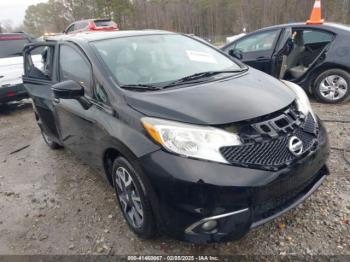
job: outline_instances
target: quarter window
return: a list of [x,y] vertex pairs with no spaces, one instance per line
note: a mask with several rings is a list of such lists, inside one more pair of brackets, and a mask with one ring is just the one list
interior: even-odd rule
[[103,104],[108,105],[109,105],[108,95],[107,94],[103,87],[98,83],[97,82],[95,89],[95,96],[97,101]]
[[62,45],[60,48],[60,57],[59,61],[60,67],[60,73],[61,81],[68,80],[73,80],[77,82],[83,86],[85,90],[85,92],[88,96],[92,96],[91,88],[92,86],[92,72],[90,64],[87,61],[81,54],[70,46]]
[[333,37],[333,35],[329,33],[321,31],[311,30],[304,30],[304,43],[307,44],[326,43],[328,43],[332,41]]

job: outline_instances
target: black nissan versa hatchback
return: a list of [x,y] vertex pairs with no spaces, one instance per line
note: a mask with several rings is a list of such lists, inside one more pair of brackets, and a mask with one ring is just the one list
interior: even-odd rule
[[[209,45],[185,35],[167,32],[149,31],[130,31],[87,33],[61,37],[30,45],[25,48],[25,68],[24,83],[33,101],[35,116],[45,141],[51,148],[66,147],[103,174],[115,189],[119,206],[130,228],[140,237],[149,238],[160,232],[178,239],[199,243],[234,240],[239,239],[250,230],[279,216],[299,204],[318,188],[329,173],[325,163],[329,153],[328,141],[326,131],[320,120],[313,112],[305,92],[298,86],[289,82],[282,82],[257,70],[248,67]],[[43,68],[39,68],[31,61],[31,54],[38,49],[43,56]]]

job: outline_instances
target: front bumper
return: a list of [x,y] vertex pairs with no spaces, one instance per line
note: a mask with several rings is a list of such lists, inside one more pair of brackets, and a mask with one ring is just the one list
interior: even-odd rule
[[0,103],[5,103],[13,101],[18,101],[28,97],[28,95],[25,89],[24,88],[23,84],[18,84],[16,85],[9,85],[1,86],[0,89]]
[[[329,173],[325,163],[329,154],[329,145],[325,128],[320,123],[319,143],[317,149],[287,168],[275,172],[257,169],[252,169],[179,157],[160,150],[141,159],[141,164],[143,171],[150,180],[155,195],[153,209],[161,231],[177,239],[198,243],[206,243],[241,239],[251,229],[279,216],[299,204],[318,188]],[[202,230],[201,225],[214,217],[218,226],[209,232]]]

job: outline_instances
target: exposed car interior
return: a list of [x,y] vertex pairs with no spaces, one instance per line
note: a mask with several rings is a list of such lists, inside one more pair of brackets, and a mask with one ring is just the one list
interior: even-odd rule
[[[324,30],[311,28],[294,28],[290,27],[280,34],[280,29],[274,29],[256,33],[245,37],[224,48],[224,51],[261,71],[275,76],[281,79],[293,81],[302,77],[312,66],[324,52],[334,38],[334,34]],[[272,56],[276,51],[279,58],[276,65],[274,70],[272,64]]]
[[[26,58],[26,68],[27,74],[31,77],[37,78],[45,80],[50,80],[52,76],[52,70],[51,65],[53,57],[53,49],[49,47],[43,47],[39,46],[31,51],[29,56],[27,57]],[[35,60],[35,56],[40,57],[40,60],[36,59]]]
[[[120,85],[151,84],[160,84],[173,81],[199,72],[214,71],[232,69],[238,69],[231,61],[225,57],[219,56],[210,48],[202,44],[198,40],[194,41],[188,37],[169,34],[155,37],[134,37],[126,39],[117,39],[93,43],[102,59],[114,75]],[[184,47],[185,43],[189,46]]]
[[313,64],[319,57],[333,39],[333,35],[327,32],[314,30],[308,30],[298,29],[293,31],[290,39],[288,40],[287,45],[289,46],[288,50],[283,56],[283,60],[281,69],[280,78],[290,80],[297,79],[304,75]]

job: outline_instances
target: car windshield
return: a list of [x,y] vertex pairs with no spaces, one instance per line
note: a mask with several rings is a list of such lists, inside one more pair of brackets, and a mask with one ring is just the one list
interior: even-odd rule
[[25,45],[29,43],[29,41],[28,40],[23,38],[19,39],[13,39],[2,37],[0,37],[0,58],[3,58],[16,56],[20,56],[22,55],[22,51]]
[[136,36],[95,41],[91,44],[96,48],[97,52],[110,70],[120,85],[153,85],[171,82],[192,75],[204,72],[228,70],[241,70],[239,66],[227,57],[214,49],[198,41],[182,35],[170,34],[156,35]]

